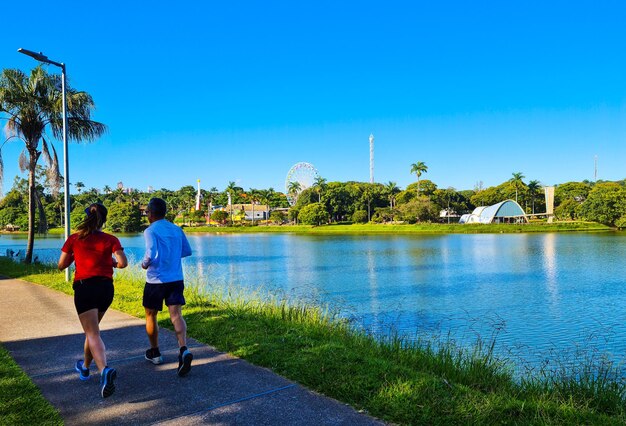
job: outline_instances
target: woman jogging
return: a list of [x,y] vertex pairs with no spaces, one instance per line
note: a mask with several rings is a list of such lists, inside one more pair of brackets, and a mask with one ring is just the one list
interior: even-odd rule
[[107,366],[105,347],[100,335],[99,323],[112,302],[114,293],[113,282],[113,268],[123,268],[127,266],[127,259],[120,242],[115,236],[102,232],[102,228],[107,219],[107,210],[102,204],[94,203],[85,210],[87,217],[78,227],[78,232],[70,236],[63,246],[58,265],[59,270],[63,270],[75,262],[75,273],[73,285],[75,306],[86,337],[84,345],[84,359],[77,361],[75,367],[81,380],[89,380],[90,365],[94,360],[100,373],[100,393],[103,398],[112,395],[115,389],[116,370]]

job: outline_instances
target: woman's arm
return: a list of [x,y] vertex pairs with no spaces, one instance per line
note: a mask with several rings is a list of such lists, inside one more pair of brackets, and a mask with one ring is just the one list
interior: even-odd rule
[[123,250],[118,250],[114,252],[116,263],[114,263],[114,267],[121,269],[126,267],[128,264],[127,258]]
[[70,266],[74,260],[74,258],[73,254],[62,252],[58,262],[58,268],[59,270],[63,270]]

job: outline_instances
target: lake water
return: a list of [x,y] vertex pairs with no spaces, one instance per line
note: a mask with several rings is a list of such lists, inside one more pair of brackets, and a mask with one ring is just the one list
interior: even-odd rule
[[[355,236],[331,236],[279,234],[218,234],[188,235],[195,255],[185,260],[187,266],[201,276],[206,285],[227,287],[232,285],[278,293],[293,300],[305,300],[329,305],[358,325],[378,335],[396,332],[410,337],[442,334],[462,343],[473,342],[477,336],[487,339],[497,333],[497,351],[526,366],[534,367],[558,353],[575,355],[578,351],[606,353],[615,360],[623,359],[626,352],[626,233],[550,233],[546,234],[491,234],[416,236],[365,235]],[[57,260],[62,237],[37,238],[36,252],[40,260]],[[131,258],[139,259],[143,251],[143,240],[141,234],[120,238]],[[0,253],[4,254],[7,248],[25,249],[25,238],[2,235],[0,239]]]

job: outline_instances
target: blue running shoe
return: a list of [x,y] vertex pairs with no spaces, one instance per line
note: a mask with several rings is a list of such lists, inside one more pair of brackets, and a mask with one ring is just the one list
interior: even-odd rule
[[117,374],[115,369],[107,367],[105,367],[101,374],[100,382],[101,394],[102,398],[107,398],[113,394],[115,390],[115,386],[114,382]]
[[84,361],[82,360],[78,360],[75,365],[75,369],[79,374],[79,376],[80,380],[85,381],[89,379],[90,372],[89,368],[85,368],[84,365]]
[[189,373],[191,369],[191,363],[193,359],[193,355],[190,351],[186,349],[183,353],[179,354],[179,359],[178,376],[182,377]]

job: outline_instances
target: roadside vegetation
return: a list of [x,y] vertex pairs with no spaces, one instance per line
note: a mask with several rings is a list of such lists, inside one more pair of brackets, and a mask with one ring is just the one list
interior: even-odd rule
[[63,422],[57,410],[48,403],[37,387],[19,367],[4,348],[0,344],[0,424],[5,425],[62,425]]
[[[479,342],[475,348],[462,349],[446,341],[410,341],[398,336],[378,341],[320,307],[289,304],[283,300],[259,294],[244,294],[237,290],[201,286],[198,277],[190,277],[185,314],[190,335],[199,340],[276,372],[307,387],[363,410],[378,418],[397,424],[599,424],[626,424],[625,382],[618,373],[617,367],[606,361],[581,360],[579,368],[542,371],[531,377],[516,377],[508,361],[494,357],[492,341]],[[144,276],[138,268],[116,272],[116,296],[112,307],[142,318],[141,297]],[[24,265],[0,258],[0,274],[39,283],[69,294],[72,287],[64,282],[63,274],[46,265]],[[171,329],[171,324],[165,315],[159,318],[160,325]],[[3,393],[1,404],[12,395]]]

